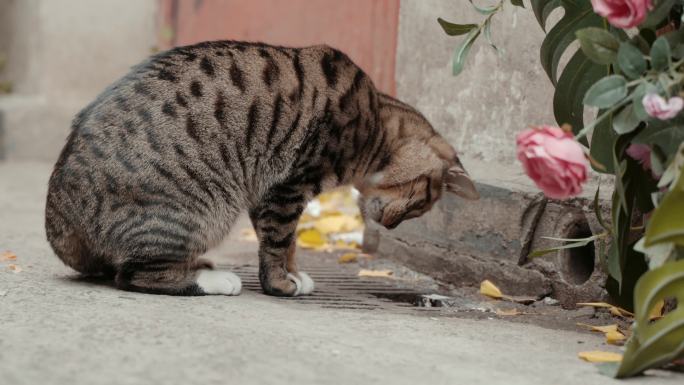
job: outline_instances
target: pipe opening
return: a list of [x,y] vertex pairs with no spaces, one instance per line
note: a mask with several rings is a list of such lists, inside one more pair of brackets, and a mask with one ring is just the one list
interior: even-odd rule
[[[594,271],[595,265],[595,245],[593,241],[582,247],[563,249],[561,256],[562,275],[565,281],[576,285],[580,285],[588,281]],[[571,225],[566,234],[565,238],[577,239],[591,237],[593,234],[586,219],[583,218]]]

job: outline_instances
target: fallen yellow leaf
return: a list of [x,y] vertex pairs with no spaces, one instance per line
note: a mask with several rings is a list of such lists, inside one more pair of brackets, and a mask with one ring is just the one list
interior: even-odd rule
[[616,324],[601,326],[597,326],[581,323],[577,323],[578,327],[579,326],[585,327],[593,331],[602,332],[602,333],[617,332],[618,330],[618,325]]
[[353,216],[340,214],[329,215],[325,215],[318,220],[317,219],[313,227],[323,234],[342,233],[353,231],[362,228],[363,224]]
[[622,345],[626,339],[626,336],[620,332],[616,330],[617,331],[610,331],[606,333],[605,332],[606,341],[608,344],[617,345]]
[[610,352],[598,351],[587,351],[578,353],[578,357],[588,362],[596,363],[611,362],[622,362],[622,354]]
[[358,274],[359,277],[389,277],[394,273],[390,270],[373,270],[361,269]]
[[586,306],[600,308],[605,308],[609,309],[610,313],[615,316],[626,317],[633,317],[634,314],[626,310],[610,304],[603,302],[589,302],[587,303],[577,303],[578,306]]
[[661,318],[662,316],[663,309],[665,304],[664,300],[660,300],[654,307],[649,314],[649,320],[653,320]]
[[360,249],[359,245],[355,242],[352,242],[348,243],[342,240],[338,240],[331,246],[335,249],[342,250],[355,250]]
[[489,297],[497,299],[501,299],[503,296],[503,294],[498,287],[495,286],[491,281],[487,280],[486,280],[481,283],[480,292],[482,294]]
[[17,255],[10,251],[6,251],[1,254],[0,255],[0,261],[12,261],[17,259]]
[[498,315],[503,316],[514,316],[521,315],[522,313],[516,309],[512,308],[514,309],[502,310],[503,309],[498,309],[494,312]]
[[9,264],[8,267],[11,270],[15,273],[20,273],[22,270],[23,269],[19,266],[15,264]]
[[318,230],[314,229],[307,229],[299,233],[297,239],[297,243],[300,247],[305,248],[309,248],[316,249],[325,248],[327,242],[325,238]]
[[347,263],[352,263],[357,261],[358,254],[356,253],[348,253],[341,255],[338,259],[338,263],[342,264]]

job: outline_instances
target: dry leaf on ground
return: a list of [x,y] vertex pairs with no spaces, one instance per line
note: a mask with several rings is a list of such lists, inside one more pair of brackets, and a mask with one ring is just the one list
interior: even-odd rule
[[15,273],[20,273],[23,269],[19,266],[15,264],[9,264],[7,267],[12,271]]
[[618,331],[618,325],[616,324],[607,325],[603,326],[597,326],[581,323],[577,323],[578,326],[581,326],[590,329],[590,330],[599,332],[603,333],[607,333],[615,331]]
[[626,337],[619,329],[617,324],[614,324],[602,326],[597,326],[581,323],[577,323],[577,325],[587,328],[593,331],[598,332],[604,333],[606,339],[606,343],[614,345],[622,345],[626,339]]
[[606,341],[608,344],[617,345],[623,345],[627,337],[619,331],[611,331],[606,333],[605,332]]
[[6,251],[1,254],[0,255],[0,261],[13,261],[17,259],[17,255],[10,251]]
[[665,301],[664,300],[660,300],[654,307],[649,314],[649,320],[654,320],[659,319],[661,318],[663,314],[663,310],[665,305]]
[[486,296],[496,299],[501,299],[503,296],[503,294],[498,287],[494,285],[491,281],[487,280],[486,280],[481,283],[480,289],[480,293]]
[[577,303],[578,306],[586,306],[598,308],[605,308],[609,309],[610,313],[615,316],[624,317],[633,317],[634,314],[626,310],[610,304],[603,302],[589,302],[587,303]]
[[393,275],[393,272],[390,270],[373,270],[361,269],[358,274],[359,277],[389,277]]
[[486,280],[481,283],[480,289],[480,293],[491,298],[498,299],[503,299],[509,301],[527,305],[535,302],[535,298],[515,296],[504,295],[499,288],[490,281]]
[[343,264],[348,263],[352,263],[357,261],[358,255],[357,253],[345,253],[338,258],[338,263]]
[[596,363],[613,362],[622,362],[622,354],[610,352],[598,351],[586,351],[578,353],[578,357],[588,362]]

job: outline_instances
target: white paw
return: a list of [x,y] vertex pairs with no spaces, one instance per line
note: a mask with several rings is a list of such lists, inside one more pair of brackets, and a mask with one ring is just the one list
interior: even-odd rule
[[215,270],[209,270],[204,269],[200,270],[196,280],[197,285],[207,294],[226,295],[237,295],[240,293],[242,284],[240,278],[232,272]]
[[295,274],[288,273],[288,278],[295,283],[297,288],[293,296],[309,295],[313,292],[314,288],[314,282],[307,273],[303,272],[299,272]]

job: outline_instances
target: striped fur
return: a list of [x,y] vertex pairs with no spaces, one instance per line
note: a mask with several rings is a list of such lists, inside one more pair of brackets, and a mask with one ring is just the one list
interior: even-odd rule
[[[225,237],[239,213],[247,209],[260,241],[260,280],[267,294],[292,295],[298,291],[288,273],[297,274],[294,258],[294,234],[297,222],[307,202],[320,192],[339,185],[354,184],[364,195],[361,205],[366,217],[392,227],[429,209],[448,183],[449,169],[459,165],[455,152],[413,108],[376,91],[369,77],[342,53],[325,45],[298,49],[253,43],[222,41],[177,48],[152,57],[110,87],[75,117],[68,139],[50,178],[46,210],[47,237],[58,257],[81,273],[113,275],[121,289],[177,295],[206,295],[197,282],[198,271],[212,266],[198,257]],[[457,175],[466,175],[460,166]]]

